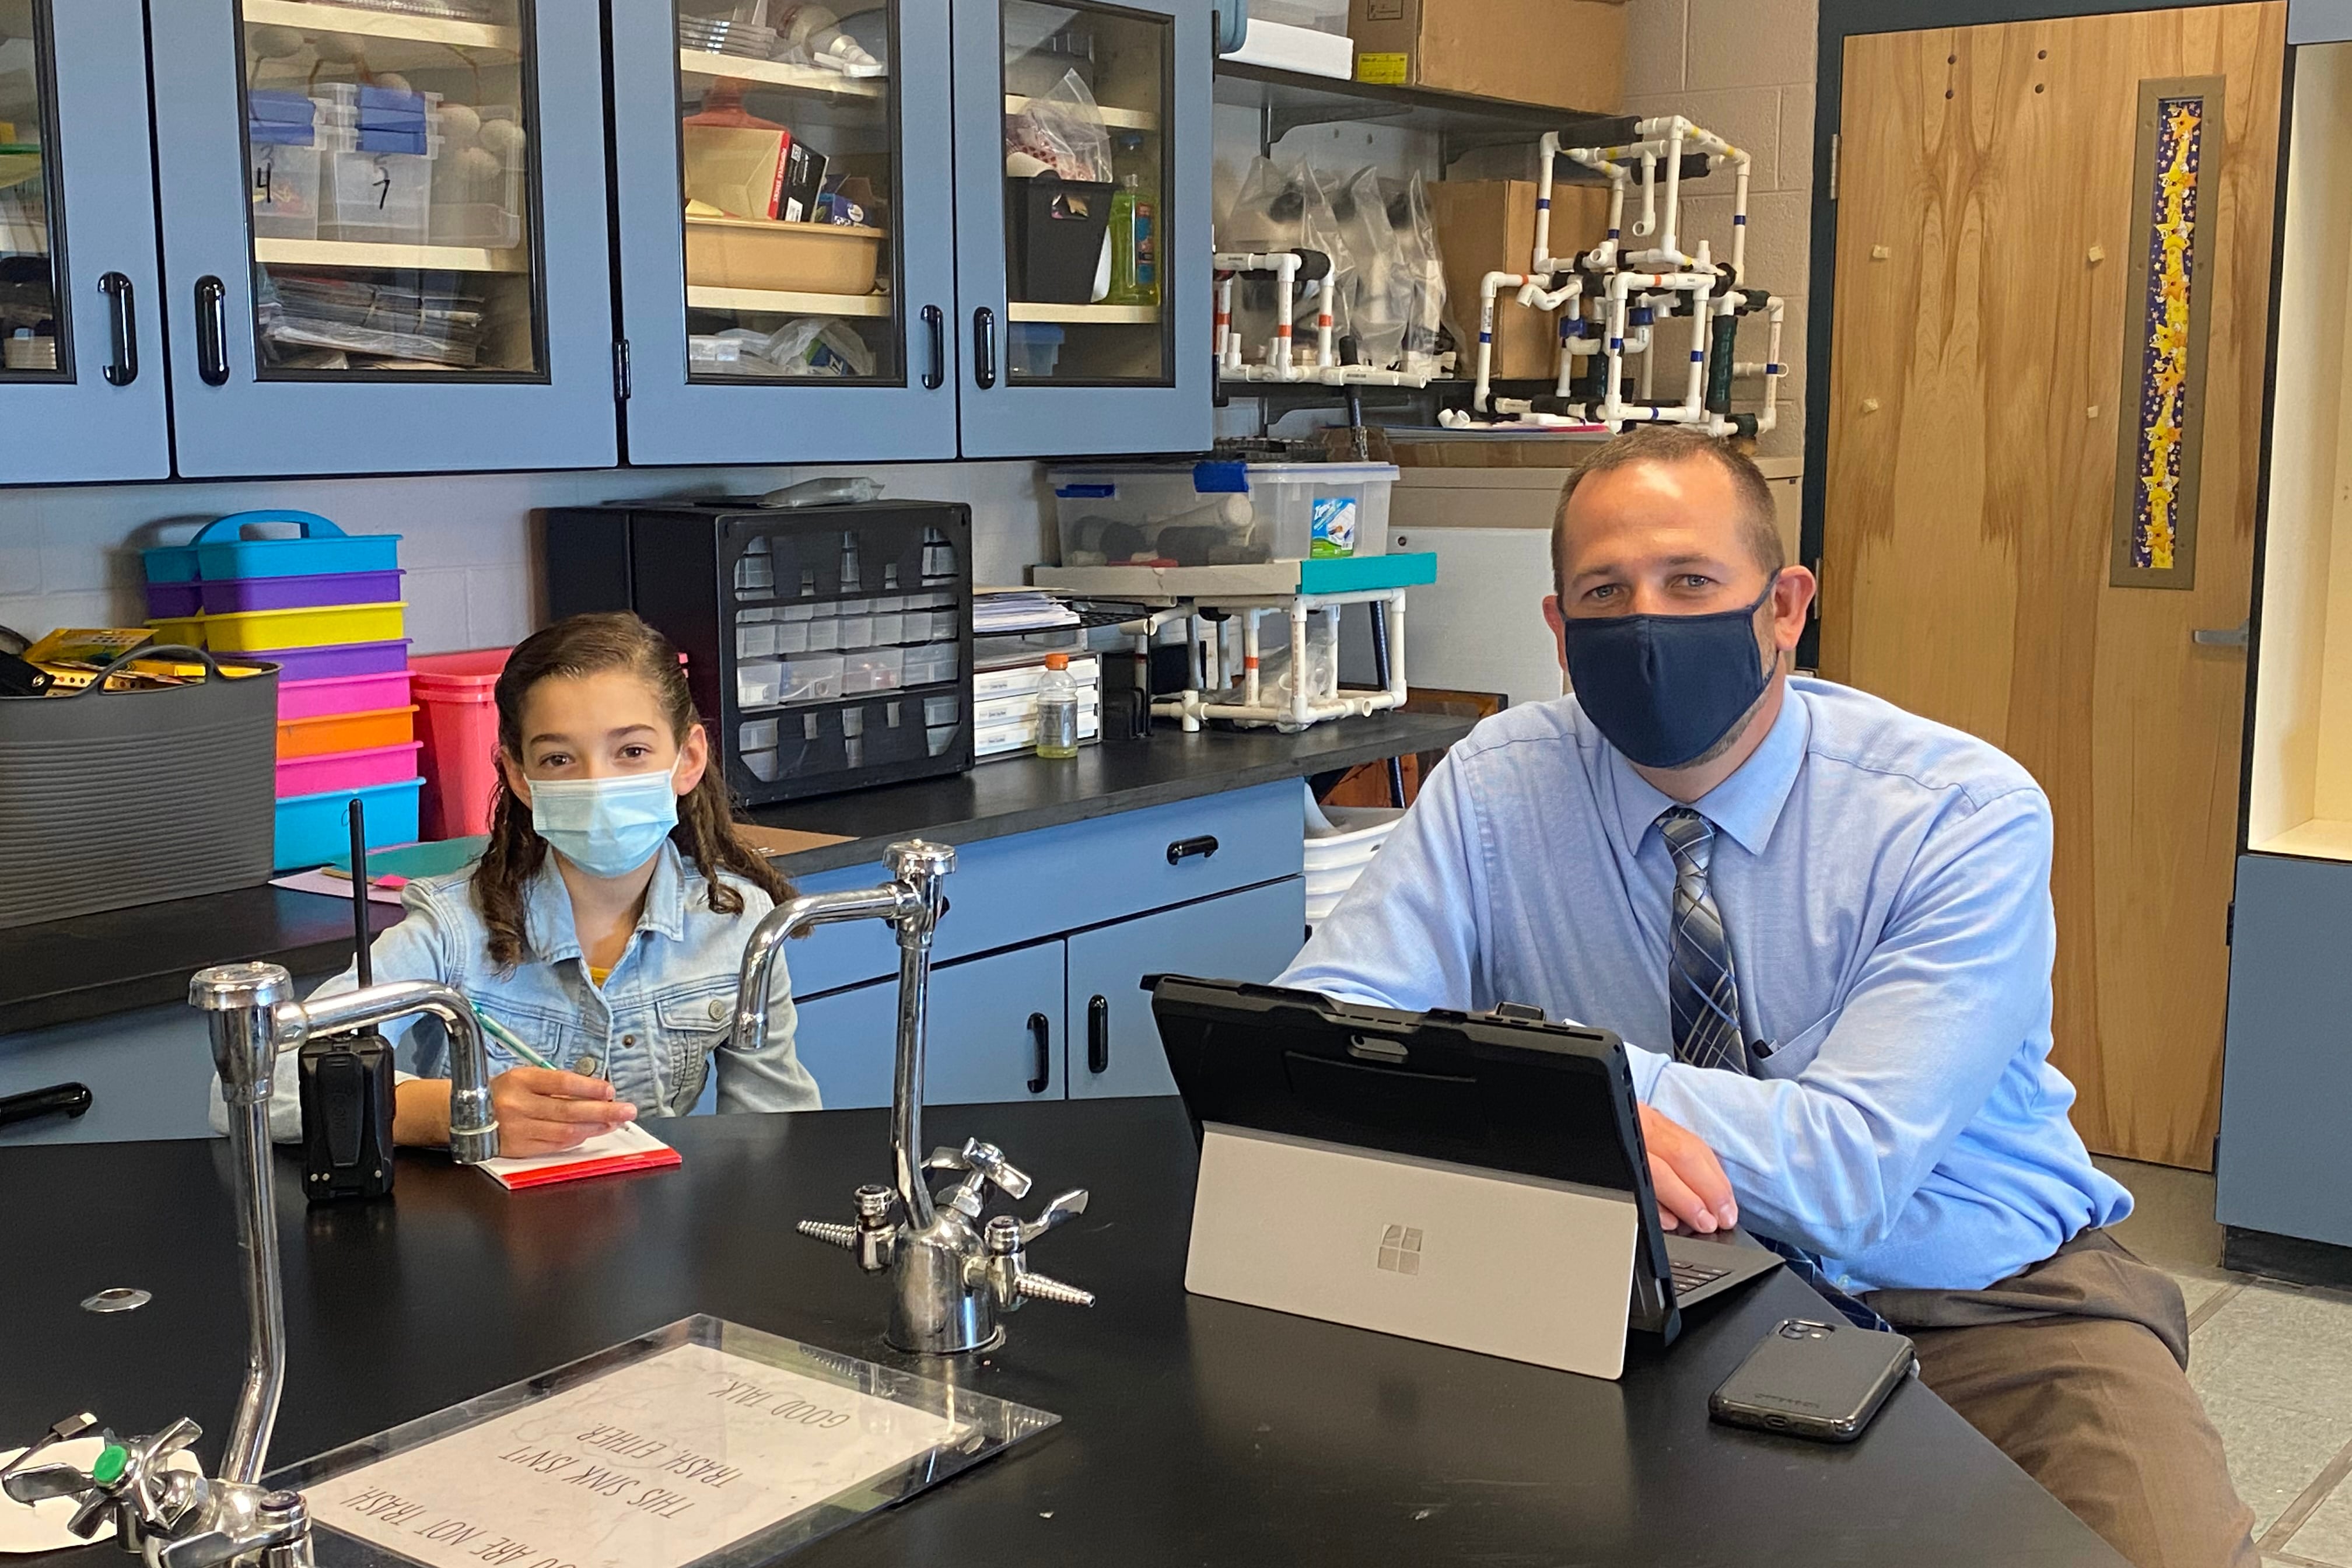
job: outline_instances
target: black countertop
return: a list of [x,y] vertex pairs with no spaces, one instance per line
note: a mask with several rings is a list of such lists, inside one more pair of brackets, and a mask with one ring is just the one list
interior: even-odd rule
[[[1091,1310],[1033,1303],[1010,1320],[1003,1350],[951,1363],[958,1384],[1059,1414],[1061,1425],[894,1510],[862,1520],[794,1554],[796,1564],[1033,1568],[1054,1564],[1353,1563],[1860,1564],[2121,1567],[2119,1558],[1920,1384],[1903,1385],[1858,1443],[1840,1447],[1710,1424],[1706,1397],[1778,1319],[1820,1312],[1820,1300],[1783,1270],[1694,1310],[1677,1345],[1633,1347],[1622,1382],[1609,1383],[1186,1295],[1181,1284],[1196,1160],[1180,1104],[1161,1099],[933,1109],[930,1142],[988,1136],[1037,1177],[1039,1193],[1083,1184],[1094,1198],[1085,1216],[1035,1244],[1036,1266],[1098,1294]],[[939,1373],[880,1342],[887,1288],[840,1252],[792,1233],[800,1216],[845,1217],[853,1184],[888,1174],[885,1111],[694,1118],[659,1129],[685,1155],[681,1169],[512,1194],[433,1155],[403,1155],[392,1202],[306,1209],[291,1157],[278,1161],[289,1368],[272,1458],[283,1466],[700,1312],[879,1362]],[[68,1412],[89,1409],[121,1433],[150,1432],[185,1414],[206,1428],[198,1453],[215,1464],[242,1370],[244,1331],[225,1141],[0,1148],[13,1256],[39,1263],[0,1272],[0,1444],[22,1443]],[[111,1285],[150,1289],[152,1304],[129,1314],[93,1316],[76,1302]],[[122,1561],[110,1543],[70,1554],[91,1567]]]
[[[1295,736],[1270,731],[1183,733],[1163,723],[1150,741],[1089,746],[1073,762],[1024,758],[984,763],[969,773],[755,810],[751,816],[761,824],[843,836],[850,841],[779,857],[779,867],[793,877],[877,860],[887,842],[915,835],[961,845],[1447,746],[1468,731],[1472,720],[1438,715],[1384,714],[1318,725]],[[276,962],[298,975],[341,968],[350,958],[352,933],[350,906],[341,900],[263,886],[0,931],[0,1036],[184,999],[188,975],[210,964],[247,960]],[[397,906],[373,905],[370,918],[378,931],[398,921]]]

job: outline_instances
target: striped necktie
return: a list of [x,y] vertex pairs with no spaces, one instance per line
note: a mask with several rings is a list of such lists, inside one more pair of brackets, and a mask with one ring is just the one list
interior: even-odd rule
[[[1668,987],[1675,1059],[1698,1067],[1732,1070],[1753,1076],[1754,1064],[1740,1026],[1738,979],[1725,928],[1709,883],[1715,829],[1706,817],[1685,806],[1676,805],[1661,814],[1656,822],[1676,868],[1670,930]],[[1885,1319],[1832,1282],[1811,1254],[1759,1234],[1755,1239],[1783,1258],[1793,1270],[1856,1327],[1883,1330],[1891,1327]]]

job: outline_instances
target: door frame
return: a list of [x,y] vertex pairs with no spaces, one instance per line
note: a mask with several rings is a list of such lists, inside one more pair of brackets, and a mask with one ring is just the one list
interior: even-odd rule
[[[1820,0],[1809,265],[1807,280],[1806,411],[1799,560],[1818,574],[1824,558],[1828,435],[1830,427],[1838,208],[1833,194],[1834,148],[1842,122],[1843,49],[1850,37],[2200,7],[2232,0]],[[2252,613],[2259,617],[2268,484],[2268,453],[2259,454]],[[2274,311],[2265,330],[2262,428],[2269,429],[2273,404],[2277,323]],[[1795,656],[1801,668],[1819,667],[1822,605],[1819,595]],[[2294,47],[2291,18],[2282,113],[2291,121]],[[2245,752],[2250,754],[2252,716],[2253,649],[2249,646]],[[2278,202],[2284,205],[2288,122],[2280,126]],[[2282,258],[2273,246],[2270,292],[2275,297]],[[2241,780],[2239,843],[2243,844],[2246,792]]]

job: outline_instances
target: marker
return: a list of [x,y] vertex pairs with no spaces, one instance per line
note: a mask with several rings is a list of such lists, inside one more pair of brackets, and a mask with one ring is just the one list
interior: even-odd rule
[[530,1065],[543,1069],[555,1070],[554,1064],[481,1009],[478,1004],[469,1004],[476,1016],[487,1032]]

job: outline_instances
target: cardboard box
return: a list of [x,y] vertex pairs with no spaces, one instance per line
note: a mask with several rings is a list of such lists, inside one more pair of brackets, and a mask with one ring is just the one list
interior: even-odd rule
[[1370,83],[1420,87],[1527,103],[1596,111],[1614,110],[1622,101],[1626,25],[1624,5],[1612,0],[1349,0],[1349,31],[1355,47],[1355,79]]
[[701,201],[732,217],[772,221],[782,215],[794,142],[789,131],[687,123],[681,128],[685,198]]
[[[1460,352],[1456,374],[1465,378],[1474,374],[1481,279],[1489,271],[1520,271],[1531,260],[1538,188],[1532,181],[1439,181],[1427,187],[1446,281],[1448,314]],[[1519,304],[1507,296],[1497,300],[1492,374],[1497,380],[1551,379],[1556,375],[1557,317]],[[1590,248],[1606,236],[1607,187],[1555,184],[1550,247],[1556,255]]]

